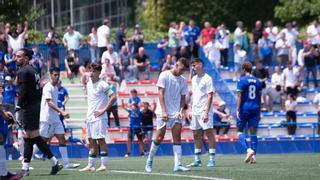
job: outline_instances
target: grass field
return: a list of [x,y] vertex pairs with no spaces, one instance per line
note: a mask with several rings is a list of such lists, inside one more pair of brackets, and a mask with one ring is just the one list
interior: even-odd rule
[[[133,157],[129,158],[109,158],[109,171],[98,173],[81,173],[76,170],[63,170],[56,176],[49,176],[50,166],[49,161],[33,161],[31,166],[36,169],[30,171],[30,176],[22,178],[26,180],[43,180],[47,179],[76,180],[91,180],[114,179],[128,179],[132,180],[155,179],[212,179],[220,180],[224,179],[245,180],[278,180],[320,180],[320,154],[290,154],[278,155],[258,155],[256,165],[250,165],[243,162],[244,155],[233,155],[217,156],[217,166],[213,168],[206,167],[208,156],[201,156],[203,167],[193,168],[191,172],[179,173],[173,173],[173,157],[156,157],[154,160],[153,169],[153,173],[145,173],[144,169],[146,158]],[[22,166],[19,161],[10,161],[9,166],[12,171],[15,171]],[[87,165],[87,159],[74,159],[71,161],[81,163],[81,168]],[[193,156],[183,156],[183,163],[185,164],[189,163],[193,160]],[[98,161],[98,166],[100,161]]]

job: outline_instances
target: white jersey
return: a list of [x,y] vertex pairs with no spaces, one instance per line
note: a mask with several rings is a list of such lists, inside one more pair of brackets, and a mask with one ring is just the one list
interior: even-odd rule
[[60,122],[59,113],[49,106],[47,99],[50,99],[56,106],[57,104],[58,98],[58,94],[59,92],[57,87],[52,85],[50,82],[47,82],[43,88],[41,103],[40,120],[42,122],[49,122],[51,123]]
[[110,28],[108,26],[104,25],[100,26],[97,30],[97,46],[100,47],[107,47],[109,42],[108,43],[108,39],[110,34]]
[[[202,113],[206,110],[208,94],[214,91],[212,79],[209,75],[205,73],[202,77],[200,77],[197,75],[193,76],[192,81],[192,115],[202,115]],[[209,114],[212,114],[212,105],[209,111]]]
[[[159,87],[164,88],[164,101],[167,113],[169,118],[175,118],[178,114],[180,110],[181,95],[186,95],[188,90],[187,82],[183,76],[177,76],[173,75],[171,71],[169,70],[161,73],[160,75],[156,86]],[[160,103],[158,98],[158,100],[157,105],[155,113],[158,115],[162,115],[162,111]]]
[[109,96],[113,94],[113,92],[110,87],[106,82],[101,79],[99,80],[95,83],[93,83],[91,79],[90,79],[87,84],[87,93],[88,105],[87,118],[87,122],[93,122],[99,120],[107,120],[107,114],[105,113],[102,115],[98,117],[95,117],[94,114],[95,111],[101,109],[105,108],[109,100]]

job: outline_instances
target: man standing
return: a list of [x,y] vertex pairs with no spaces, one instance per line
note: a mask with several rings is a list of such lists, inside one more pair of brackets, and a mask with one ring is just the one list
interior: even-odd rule
[[17,87],[19,90],[19,95],[17,104],[16,111],[19,111],[19,120],[22,124],[23,128],[25,132],[24,139],[24,159],[21,172],[24,176],[29,174],[28,173],[33,150],[33,145],[36,144],[38,148],[42,151],[47,158],[51,160],[52,169],[50,174],[54,175],[63,168],[63,167],[53,155],[46,143],[40,136],[39,131],[40,107],[41,96],[40,87],[40,76],[36,73],[34,69],[29,63],[32,57],[31,53],[26,49],[21,49],[16,52],[16,57],[17,64],[20,68],[17,73]]
[[60,119],[59,114],[66,118],[70,117],[68,113],[58,107],[58,99],[59,91],[57,86],[59,79],[60,72],[59,68],[55,68],[50,71],[50,82],[46,83],[43,88],[41,104],[40,119],[40,134],[43,139],[47,142],[54,136],[58,139],[59,143],[59,150],[61,155],[64,162],[64,168],[75,168],[81,165],[79,164],[73,164],[69,161],[67,149],[65,137],[65,131],[63,123]]
[[[96,63],[92,63],[90,69],[90,79],[87,84],[88,103],[87,122],[87,135],[89,142],[89,148],[90,148],[88,161],[88,165],[84,168],[79,171],[82,172],[104,171],[107,169],[108,151],[107,145],[105,141],[106,134],[107,130],[107,126],[108,118],[106,113],[112,106],[116,99],[116,97],[114,93],[111,89],[107,82],[99,78],[102,68],[102,66]],[[95,166],[98,150],[100,150],[101,165],[96,171]]]
[[[255,164],[256,162],[255,155],[257,151],[257,146],[258,142],[257,135],[257,129],[260,119],[261,94],[262,87],[261,83],[258,78],[251,75],[252,70],[252,66],[250,62],[247,61],[242,64],[242,75],[243,75],[237,85],[238,98],[237,101],[237,135],[242,146],[246,149],[247,153],[245,160],[246,163]],[[248,126],[250,133],[250,147],[248,147],[244,130]]]
[[184,29],[184,33],[185,39],[186,40],[188,44],[188,48],[191,55],[195,58],[199,57],[199,39],[198,39],[200,35],[200,29],[199,27],[195,25],[195,21],[194,20],[190,20],[189,22],[189,26]]
[[196,74],[192,79],[192,102],[191,100],[192,108],[192,113],[191,128],[193,132],[195,143],[195,151],[194,149],[195,156],[195,161],[187,166],[192,167],[197,167],[201,166],[201,162],[200,158],[202,145],[202,133],[201,129],[204,131],[208,139],[209,147],[209,156],[210,158],[207,165],[209,167],[215,167],[215,154],[216,148],[215,150],[216,145],[215,138],[213,131],[213,111],[211,105],[214,92],[213,86],[212,79],[209,75],[205,73],[203,67],[204,63],[201,59],[195,58],[197,59],[192,60],[191,65]]
[[64,46],[68,49],[69,52],[72,48],[75,52],[76,57],[79,57],[79,51],[82,46],[84,43],[84,39],[82,35],[77,31],[73,30],[73,27],[70,25],[68,25],[66,31],[68,32],[64,34],[63,38],[63,42]]
[[146,172],[152,172],[152,165],[153,159],[165,135],[167,127],[172,129],[173,146],[174,158],[174,172],[183,171],[189,171],[190,169],[182,166],[181,161],[182,157],[181,140],[182,119],[184,114],[183,109],[185,105],[186,101],[186,96],[188,87],[185,79],[182,75],[187,66],[187,60],[184,58],[180,58],[177,62],[172,70],[162,72],[159,77],[157,84],[159,91],[159,98],[155,112],[157,116],[157,134],[152,144],[146,164],[145,168]]
[[97,30],[97,39],[98,37],[97,45],[99,49],[99,57],[102,57],[103,52],[107,50],[107,47],[109,43],[110,30],[109,25],[109,20],[106,18],[105,20],[104,18],[103,25],[100,26]]

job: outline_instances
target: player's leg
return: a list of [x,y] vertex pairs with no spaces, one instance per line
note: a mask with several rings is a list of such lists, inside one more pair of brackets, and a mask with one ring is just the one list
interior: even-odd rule
[[88,133],[89,149],[88,164],[85,168],[78,170],[81,172],[95,172],[95,166],[97,158],[98,149],[98,145],[96,140],[92,139]]
[[105,138],[99,138],[101,139],[97,139],[99,145],[100,151],[101,165],[97,170],[97,172],[101,171],[105,171],[107,169],[108,161],[108,147],[105,141]]
[[255,164],[256,162],[257,144],[258,145],[257,131],[257,127],[253,126],[251,126],[250,128],[249,126],[250,136],[250,146],[253,151],[254,151],[254,154],[249,161],[251,165],[252,164]]
[[200,116],[197,116],[193,115],[191,121],[191,126],[190,124],[193,133],[194,141],[194,162],[190,163],[192,164],[187,165],[187,167],[197,167],[201,166],[201,162],[200,158],[202,145],[203,145],[202,138],[202,134],[201,127],[199,123],[199,120]]
[[173,147],[174,159],[174,169],[172,169],[176,172],[181,171],[188,171],[191,169],[182,166],[182,156],[181,139],[181,132],[182,126],[181,121],[177,120],[175,120],[175,122],[172,128]]
[[131,152],[132,150],[131,149],[133,136],[134,136],[133,130],[134,129],[130,128],[127,135],[127,154],[126,152],[125,157],[127,157],[131,156]]
[[209,128],[205,130],[205,133],[208,139],[209,149],[209,160],[207,166],[209,167],[213,167],[215,166],[215,162],[216,146],[216,142],[214,133],[214,129],[213,128]]

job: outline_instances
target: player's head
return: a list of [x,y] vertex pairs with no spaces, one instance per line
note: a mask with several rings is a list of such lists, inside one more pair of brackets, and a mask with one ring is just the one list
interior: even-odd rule
[[220,107],[218,108],[224,110],[226,107],[226,103],[224,101],[220,101],[222,102],[219,102],[218,106]]
[[100,72],[101,74],[102,66],[100,64],[96,63],[92,63],[90,66],[90,76],[91,80],[95,82],[99,80]]
[[242,75],[247,74],[245,73],[250,73],[251,75],[252,69],[252,65],[249,61],[245,61],[242,66]]
[[130,92],[131,96],[136,97],[137,95],[137,90],[136,89],[132,89]]
[[143,102],[142,105],[143,110],[148,110],[149,106],[150,106],[148,102]]
[[186,58],[180,58],[176,63],[173,69],[173,72],[174,74],[179,76],[182,75],[188,66],[188,62]]
[[24,48],[21,49],[16,52],[16,56],[15,57],[17,66],[23,66],[29,63],[29,60],[33,59],[32,58],[32,54],[28,49]]
[[54,68],[50,70],[50,75],[51,83],[56,85],[58,83],[60,75],[60,69],[58,67],[54,67]]
[[202,59],[198,58],[194,58],[191,62],[191,66],[194,71],[198,74],[198,73],[203,71],[203,67],[204,63]]
[[138,104],[135,102],[134,101],[131,105],[131,109],[134,111],[136,111],[138,108]]

